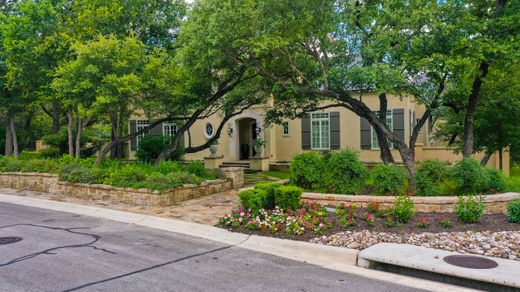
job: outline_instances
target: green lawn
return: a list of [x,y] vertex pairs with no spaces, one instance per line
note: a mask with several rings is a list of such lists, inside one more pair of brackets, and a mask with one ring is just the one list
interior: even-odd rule
[[288,179],[290,175],[290,172],[286,171],[268,171],[263,173],[268,176],[277,178],[282,179]]
[[508,191],[520,192],[520,166],[518,165],[516,165],[512,167],[510,171],[510,176],[507,180],[508,187]]

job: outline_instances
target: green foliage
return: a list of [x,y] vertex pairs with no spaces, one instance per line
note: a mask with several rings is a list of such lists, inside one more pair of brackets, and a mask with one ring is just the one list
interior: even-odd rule
[[[163,136],[149,135],[139,140],[139,146],[136,155],[139,160],[145,162],[151,162],[155,161],[161,152],[165,150],[171,141],[171,137]],[[184,149],[181,144],[179,144],[176,151],[168,158],[171,160],[178,161],[182,159],[184,153]]]
[[316,190],[320,188],[322,181],[322,173],[324,170],[324,164],[322,159],[320,155],[315,152],[309,152],[301,154],[294,156],[294,157],[290,164],[291,173],[290,176],[290,183],[298,186],[304,189],[309,190]]
[[239,196],[241,204],[246,210],[250,210],[252,214],[256,214],[265,207],[266,203],[267,195],[267,191],[260,189],[251,189],[240,192]]
[[415,213],[414,210],[414,206],[415,206],[412,200],[409,196],[403,195],[401,196],[397,196],[394,204],[393,213],[395,216],[397,221],[401,223],[406,223],[413,217]]
[[380,164],[371,169],[370,174],[370,182],[376,195],[400,195],[405,193],[407,176],[403,168],[396,165],[390,165]]
[[507,188],[506,179],[502,172],[498,170],[494,169],[486,168],[485,171],[485,176],[486,174],[488,184],[485,191],[487,193],[497,193],[504,192]]
[[61,167],[59,173],[60,180],[62,180],[74,183],[79,183],[98,184],[103,183],[105,177],[105,173],[101,169],[94,167],[89,167],[79,163],[71,163],[73,164],[68,164]]
[[416,195],[421,196],[430,196],[449,195],[451,180],[448,165],[444,162],[436,160],[426,160],[428,161],[421,162],[417,168],[413,177]]
[[477,222],[484,212],[484,204],[483,197],[467,196],[460,196],[457,203],[455,212],[457,217],[461,222],[468,223],[473,223]]
[[23,160],[32,159],[38,159],[42,158],[41,152],[35,151],[23,151],[19,156],[18,158]]
[[300,207],[301,195],[303,191],[301,188],[293,186],[281,186],[275,190],[275,205],[279,207],[284,210],[295,210]]
[[517,200],[510,202],[507,206],[507,210],[508,218],[509,222],[513,223],[520,224],[520,199],[517,199]]
[[62,154],[61,150],[59,148],[55,147],[47,147],[47,148],[41,151],[40,152],[41,157],[44,158],[51,158],[49,159],[55,158],[59,158]]
[[216,175],[215,171],[211,171],[204,168],[204,164],[201,162],[196,161],[198,162],[190,162],[186,167],[186,171],[194,175],[199,177],[211,179],[215,179]]
[[362,190],[365,179],[367,176],[367,172],[365,168],[358,158],[357,154],[351,150],[341,150],[330,154],[324,162],[325,166],[323,176],[322,183],[327,191],[342,194],[353,194],[358,193]]
[[452,172],[452,176],[456,184],[456,189],[455,191],[457,195],[470,194],[475,194],[483,192],[489,184],[488,179],[485,172],[479,162],[478,162],[472,158],[463,158],[453,167]]
[[276,183],[258,183],[260,184],[256,184],[254,188],[266,191],[267,195],[265,205],[265,209],[274,209],[276,205],[275,204],[275,199],[276,191],[283,185]]

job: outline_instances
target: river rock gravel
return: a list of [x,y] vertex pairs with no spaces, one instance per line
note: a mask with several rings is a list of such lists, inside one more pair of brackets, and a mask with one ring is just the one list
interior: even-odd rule
[[377,232],[366,230],[360,231],[345,231],[329,236],[324,236],[315,238],[309,241],[316,243],[362,250],[380,242],[409,244],[431,248],[433,248],[465,254],[473,254],[497,257],[513,260],[520,260],[520,231],[503,231],[499,232],[483,231],[478,232],[470,231],[465,232],[419,233],[395,233]]

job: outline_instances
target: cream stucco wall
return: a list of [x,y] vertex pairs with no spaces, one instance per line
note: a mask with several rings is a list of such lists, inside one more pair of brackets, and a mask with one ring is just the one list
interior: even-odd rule
[[[302,149],[301,119],[287,120],[289,127],[289,135],[283,135],[283,125],[265,126],[265,113],[268,105],[254,107],[234,117],[227,122],[221,133],[217,155],[224,155],[224,161],[234,161],[239,160],[240,152],[239,126],[244,119],[254,119],[260,129],[259,138],[266,140],[266,145],[262,155],[273,161],[289,161],[297,154],[307,151]],[[323,111],[340,113],[340,147],[353,149],[359,152],[360,160],[368,162],[381,162],[379,149],[365,150],[360,149],[361,139],[360,128],[361,124],[360,119],[356,114],[342,107],[331,107]],[[418,119],[424,114],[425,107],[414,102],[411,96],[398,96],[388,95],[388,109],[404,109],[404,132],[405,142],[409,141],[411,130],[411,125],[415,124],[414,118]],[[446,147],[434,147],[429,139],[427,123],[421,129],[416,144],[421,148],[416,150],[417,161],[429,159],[437,159],[452,162],[461,159],[461,155],[456,154]],[[185,135],[185,147],[203,145],[209,139],[204,134],[206,123],[212,123],[215,132],[223,118],[219,113],[208,118],[197,121]],[[372,92],[355,97],[360,99],[373,110],[379,110],[379,97]],[[194,153],[186,154],[185,158],[189,160],[201,160],[210,155],[209,149]],[[487,166],[498,167],[498,157],[493,156]],[[397,150],[391,150],[396,162],[401,162],[400,156]],[[508,169],[509,162],[508,153],[504,153],[504,169]],[[142,113],[136,113],[132,119],[145,118]],[[130,151],[130,158],[135,157],[135,152]],[[323,107],[331,102],[322,102]],[[437,146],[441,143],[432,143]],[[479,158],[483,155],[475,155]]]

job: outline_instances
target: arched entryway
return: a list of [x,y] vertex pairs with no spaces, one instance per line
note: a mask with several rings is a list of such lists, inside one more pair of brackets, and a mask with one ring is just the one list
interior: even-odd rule
[[259,129],[263,129],[264,121],[263,115],[255,111],[247,111],[235,117],[235,118],[228,123],[228,133],[230,137],[229,142],[229,157],[224,159],[231,161],[247,160],[255,155],[252,143],[253,139],[263,139],[263,132]]
[[251,157],[256,155],[253,145],[252,141],[257,138],[257,123],[256,119],[250,118],[244,118],[237,121],[238,136],[239,146],[239,160],[247,160]]

